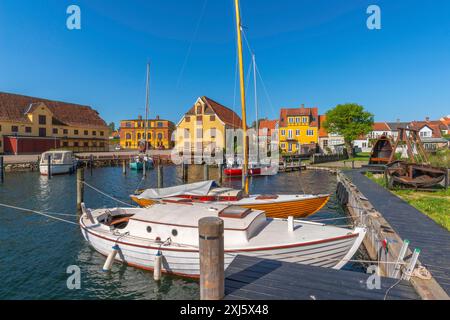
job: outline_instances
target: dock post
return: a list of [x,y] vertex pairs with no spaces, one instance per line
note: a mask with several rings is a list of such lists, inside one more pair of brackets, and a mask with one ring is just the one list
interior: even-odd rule
[[94,158],[92,154],[90,156],[90,175],[93,176],[93,172]]
[[0,183],[4,184],[4,157],[2,156],[0,156]]
[[204,181],[210,180],[209,179],[209,168],[208,164],[204,164]]
[[159,163],[158,167],[157,168],[157,184],[158,188],[163,188],[164,184],[163,182],[164,178],[163,166]]
[[124,159],[122,162],[122,169],[123,175],[126,175],[127,173],[127,161]]
[[200,300],[221,300],[224,296],[224,222],[220,218],[214,217],[207,217],[201,219],[199,222],[199,244],[200,266]]
[[188,166],[187,164],[183,162],[182,165],[182,180],[185,184],[188,180]]
[[84,201],[84,168],[81,167],[77,169],[77,212],[80,213],[82,212],[82,204]]
[[51,168],[51,156],[49,153],[47,160],[48,160],[48,166],[47,164],[48,173],[47,171],[48,177],[49,181],[50,180],[52,175]]
[[221,163],[219,163],[218,167],[219,183],[222,184],[223,180],[223,164]]

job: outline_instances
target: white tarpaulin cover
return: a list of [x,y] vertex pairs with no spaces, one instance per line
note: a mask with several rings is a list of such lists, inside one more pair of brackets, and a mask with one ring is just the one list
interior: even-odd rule
[[182,195],[199,196],[206,196],[210,192],[211,188],[219,187],[215,181],[211,180],[212,181],[207,181],[190,184],[187,184],[173,187],[157,189],[147,189],[136,198],[143,199],[159,199],[178,196]]

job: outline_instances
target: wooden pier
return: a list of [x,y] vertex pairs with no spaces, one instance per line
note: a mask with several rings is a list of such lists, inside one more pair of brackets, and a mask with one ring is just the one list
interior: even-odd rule
[[225,279],[225,300],[385,300],[419,300],[420,298],[413,287],[408,281],[386,278],[382,278],[380,282],[380,289],[369,289],[368,284],[370,274],[324,268],[269,260],[265,260],[244,256],[238,256],[226,270]]
[[[412,278],[413,283],[423,296],[432,296],[437,293],[439,297],[446,298],[441,294],[438,293],[440,285],[447,295],[447,300],[450,293],[450,233],[427,216],[370,179],[364,175],[364,171],[360,170],[352,170],[343,173],[351,182],[356,190],[363,195],[362,201],[368,203],[373,207],[371,214],[374,219],[381,219],[386,220],[379,225],[380,233],[384,232],[386,238],[394,239],[396,234],[402,239],[408,239],[411,247],[420,249],[419,262],[429,270],[433,278],[430,280],[423,280]],[[399,245],[393,241],[391,247]],[[381,217],[376,217],[377,214],[381,214]],[[438,285],[433,284],[434,280]]]

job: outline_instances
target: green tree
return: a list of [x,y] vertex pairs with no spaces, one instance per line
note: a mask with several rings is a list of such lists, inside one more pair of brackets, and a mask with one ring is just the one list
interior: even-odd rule
[[116,123],[112,122],[108,124],[109,130],[110,130],[110,134],[115,131],[115,124]]
[[369,112],[365,111],[363,106],[353,103],[338,105],[333,109],[329,110],[326,114],[326,119],[324,126],[327,131],[332,134],[337,134],[343,136],[348,151],[351,156],[354,156],[353,147],[353,141],[357,139],[360,135],[365,135],[372,131],[372,127],[374,122],[374,115]]

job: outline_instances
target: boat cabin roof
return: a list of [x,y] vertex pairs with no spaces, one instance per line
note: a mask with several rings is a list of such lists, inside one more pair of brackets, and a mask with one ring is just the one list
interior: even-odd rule
[[197,228],[199,220],[206,217],[218,217],[224,220],[224,225],[225,229],[230,229],[243,230],[247,229],[254,220],[264,214],[264,211],[255,210],[239,207],[220,204],[208,204],[184,202],[180,198],[180,202],[174,203],[164,203],[156,204],[148,208],[142,209],[137,209],[137,213],[130,219],[150,223],[181,226]]

